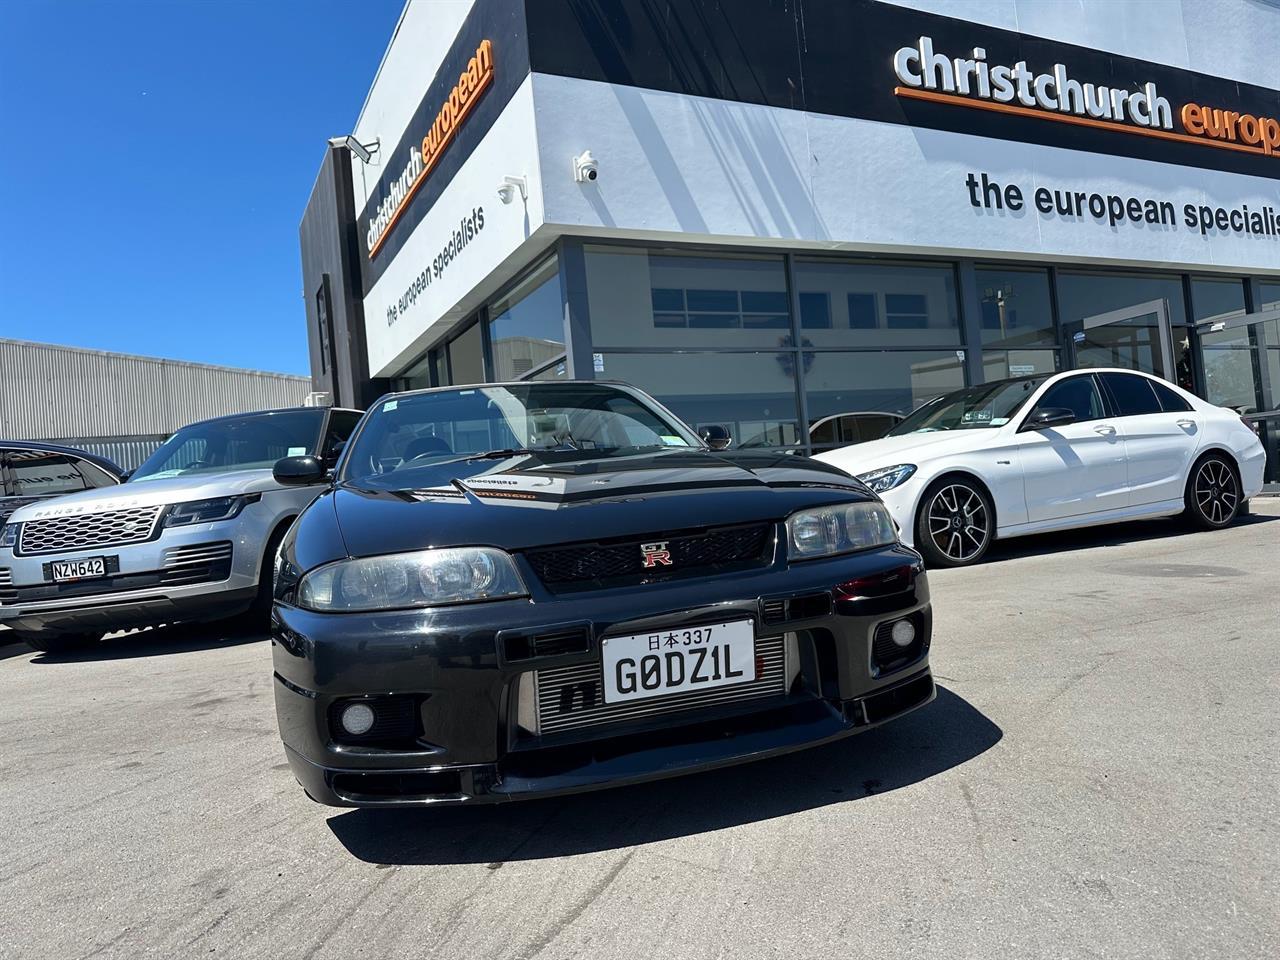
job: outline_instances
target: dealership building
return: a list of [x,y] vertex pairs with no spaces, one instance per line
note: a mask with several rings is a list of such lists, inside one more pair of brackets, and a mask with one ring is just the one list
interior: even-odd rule
[[696,425],[725,424],[739,444],[815,450],[875,435],[923,401],[951,389],[1013,375],[1104,365],[1148,370],[1250,416],[1269,446],[1269,481],[1280,481],[1280,162],[1280,5],[1236,0],[1113,0],[1080,5],[1022,0],[587,0],[567,4],[521,0],[409,0],[350,136],[330,141],[300,229],[313,380],[340,405],[366,404],[384,390],[517,379],[593,378],[632,381]]

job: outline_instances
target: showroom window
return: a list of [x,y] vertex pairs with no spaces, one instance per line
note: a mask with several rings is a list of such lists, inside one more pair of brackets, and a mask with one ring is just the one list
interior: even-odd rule
[[1244,281],[1237,279],[1208,279],[1196,278],[1191,281],[1192,291],[1193,318],[1197,323],[1208,321],[1224,321],[1246,313]]
[[781,256],[749,256],[674,252],[641,248],[588,245],[584,249],[589,313],[592,325],[592,339],[597,348],[661,348],[778,347],[790,344],[790,314],[784,264]]
[[565,353],[564,312],[557,259],[553,257],[541,264],[503,296],[489,306],[489,337],[492,354],[494,379],[498,381],[517,380]]
[[792,446],[800,442],[793,352],[672,353],[604,352],[598,355],[595,376],[631,383],[656,397],[696,430],[714,424],[726,426],[733,438],[735,448]]
[[[801,326],[806,346],[852,348],[917,347],[959,345],[961,337],[953,266],[949,264],[910,264],[814,259],[795,261],[795,281],[801,306]],[[806,302],[815,305],[806,310]]]
[[[1190,337],[1180,276],[1061,272],[1058,276],[1058,301],[1064,333],[1073,339],[1076,365],[1082,367],[1114,366],[1139,370],[1161,376],[1187,389],[1193,389]],[[1166,371],[1160,343],[1161,315],[1171,324],[1173,368]]]
[[1260,298],[1259,310],[1275,307],[1280,307],[1280,282],[1263,282],[1259,284]]
[[956,350],[942,351],[809,351],[804,352],[806,396],[810,425],[810,439],[815,451],[880,437],[914,409],[929,400],[965,386],[964,363]]
[[984,346],[1025,347],[1055,347],[1058,342],[1054,324],[1048,271],[1041,269],[1022,269],[999,266],[981,266],[974,269],[980,300],[980,325]]
[[983,382],[1041,374],[1052,374],[1061,370],[1060,351],[1052,349],[982,351]]

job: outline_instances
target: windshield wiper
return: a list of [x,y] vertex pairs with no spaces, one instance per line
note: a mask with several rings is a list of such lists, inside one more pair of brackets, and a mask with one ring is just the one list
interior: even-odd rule
[[525,448],[504,448],[470,455],[443,462],[465,462],[489,459],[498,459],[520,455],[530,454],[535,451]]

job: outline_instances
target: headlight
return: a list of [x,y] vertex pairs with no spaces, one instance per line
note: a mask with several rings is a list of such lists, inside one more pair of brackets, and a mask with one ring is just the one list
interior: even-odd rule
[[16,543],[20,525],[16,523],[8,523],[0,527],[0,547],[8,547],[12,548]]
[[916,465],[910,464],[901,464],[874,470],[856,477],[876,493],[882,493],[897,487],[911,477],[917,469]]
[[187,502],[174,505],[170,508],[164,522],[166,527],[227,520],[237,517],[245,506],[261,499],[260,493]]
[[794,514],[786,521],[789,558],[796,560],[821,557],[892,544],[898,541],[895,526],[887,510],[880,503],[860,502],[807,510]]
[[304,608],[324,612],[348,612],[406,608],[527,596],[527,591],[510,556],[501,550],[483,546],[426,550],[417,552],[338,561],[316,569],[303,577],[298,589],[298,604]]

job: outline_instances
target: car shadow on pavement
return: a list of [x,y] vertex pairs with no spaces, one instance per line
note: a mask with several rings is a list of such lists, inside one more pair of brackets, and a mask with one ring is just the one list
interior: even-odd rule
[[[123,634],[110,636],[89,648],[65,654],[39,653],[31,660],[32,664],[47,665],[108,661],[172,655],[266,641],[268,636],[265,630],[224,622],[207,624],[177,624],[139,630]],[[31,648],[22,643],[18,646],[19,652],[31,652]],[[0,647],[0,657],[6,655]]]
[[[1030,535],[995,541],[981,563],[986,564],[1027,557],[1143,542],[1151,540],[1202,536],[1205,532],[1191,528],[1178,517],[1102,525],[1065,531]],[[1238,518],[1227,530],[1263,524],[1280,522],[1280,516],[1266,515],[1256,513]]]
[[995,745],[1003,736],[1000,728],[960,696],[940,686],[933,704],[884,726],[818,748],[710,772],[566,797],[482,806],[395,810],[355,810],[330,817],[328,825],[343,846],[359,860],[382,865],[433,865],[483,863],[494,867],[509,861],[537,860],[634,846],[766,820],[834,804],[847,803],[914,784],[973,759]]

